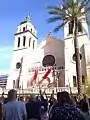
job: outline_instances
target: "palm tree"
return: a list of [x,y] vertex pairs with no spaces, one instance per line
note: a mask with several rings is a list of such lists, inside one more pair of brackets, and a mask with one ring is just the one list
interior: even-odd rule
[[[65,26],[65,24],[70,23],[72,23],[73,27],[72,26],[73,34],[74,45],[75,53],[76,69],[77,84],[78,90],[78,94],[81,99],[82,95],[82,77],[81,73],[80,58],[78,43],[77,37],[78,35],[78,24],[81,23],[82,18],[83,20],[82,16],[86,14],[84,13],[86,12],[87,13],[90,9],[89,5],[88,7],[89,0],[63,0],[63,2],[62,6],[49,6],[47,7],[48,11],[49,14],[52,15],[48,20],[48,23],[55,22],[57,22],[58,20],[59,24],[54,30],[54,32],[58,32],[61,27]],[[85,10],[84,12],[83,9],[84,7],[85,9]]]

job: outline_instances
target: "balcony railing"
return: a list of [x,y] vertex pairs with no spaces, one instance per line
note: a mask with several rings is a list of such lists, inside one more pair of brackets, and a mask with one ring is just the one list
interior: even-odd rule
[[52,71],[53,70],[64,70],[64,67],[62,66],[53,66],[49,67],[37,67],[31,68],[30,67],[29,72],[34,72],[35,69],[38,69],[38,71],[43,71],[41,72],[47,71],[50,67]]
[[[70,93],[70,88],[68,87],[60,87],[56,88],[58,87],[55,87],[51,88],[45,88],[47,89],[43,88],[41,89],[43,93],[45,89],[46,94],[52,94],[52,92],[53,90],[56,95],[57,92],[66,91]],[[18,94],[29,94],[30,96],[31,93],[35,94],[39,94],[40,89],[38,88],[31,88],[27,89],[17,89]],[[72,93],[75,94],[77,93],[77,89],[78,88],[74,87],[72,88],[71,89]],[[2,92],[4,92],[6,94],[7,94],[9,90],[7,89],[5,90],[1,90],[0,94]]]

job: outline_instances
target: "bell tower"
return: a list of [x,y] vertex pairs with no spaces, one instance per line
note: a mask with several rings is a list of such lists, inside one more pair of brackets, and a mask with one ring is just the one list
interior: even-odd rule
[[29,15],[26,17],[26,20],[21,22],[19,26],[18,25],[17,30],[15,34],[15,39],[14,50],[21,50],[30,48],[31,50],[35,49],[35,48],[37,45],[37,32],[33,24],[32,23],[30,18]]
[[[81,18],[81,19],[78,23],[78,35],[82,35],[87,34],[87,37],[89,35],[88,30],[88,26],[86,18],[86,17],[85,13]],[[65,39],[69,38],[73,36],[73,29],[74,25],[73,21],[68,23],[64,26],[64,39]],[[84,12],[84,9],[82,9],[82,12]]]
[[36,31],[35,27],[32,22],[29,15],[27,15],[25,20],[19,23],[21,24],[17,27],[17,29],[15,35],[14,45],[13,54],[12,60],[11,62],[11,66],[10,73],[7,84],[7,89],[12,88],[13,88],[13,83],[15,84],[18,77],[20,77],[21,72],[22,74],[23,67],[23,63],[27,54],[28,54],[28,51],[30,51],[30,52],[35,50],[37,46],[37,29]]
[[[73,28],[74,26],[73,21],[68,23],[64,26],[64,34],[65,48],[65,52],[64,50],[65,54],[65,86],[69,86],[69,81],[71,86],[71,87],[75,87],[77,83],[76,78],[76,68],[75,55],[74,57],[75,53],[74,47],[73,34]],[[84,14],[81,19],[78,23],[78,43],[80,55],[81,61],[80,59],[81,65],[81,67],[82,71],[81,71],[83,76],[85,76],[86,72],[85,63],[85,50],[84,46],[90,42],[89,40],[88,25],[86,21],[86,17],[85,14]]]

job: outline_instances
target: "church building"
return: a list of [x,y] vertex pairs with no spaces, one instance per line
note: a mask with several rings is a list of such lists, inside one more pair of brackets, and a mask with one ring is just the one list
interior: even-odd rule
[[[16,89],[20,88],[27,89],[38,86],[51,88],[54,87],[67,87],[70,85],[71,87],[75,87],[77,86],[76,75],[76,69],[75,54],[74,49],[73,32],[73,28],[72,30],[73,24],[71,23],[67,23],[64,27],[64,36],[63,40],[61,40],[51,36],[49,32],[46,38],[42,40],[38,45],[38,42],[37,31],[31,20],[29,16],[27,16],[25,20],[20,23],[15,34],[13,53],[10,72],[7,83],[7,89],[16,88]],[[90,72],[90,43],[89,38],[88,27],[85,16],[83,16],[84,19],[79,23],[78,24],[78,40],[80,53],[80,57],[82,76],[82,83],[84,84],[87,77]]]

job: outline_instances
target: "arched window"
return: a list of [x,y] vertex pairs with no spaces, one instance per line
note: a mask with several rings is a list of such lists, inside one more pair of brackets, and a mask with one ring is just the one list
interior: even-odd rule
[[31,38],[30,36],[29,43],[29,48],[31,43]]
[[33,50],[35,46],[35,41],[33,41]]
[[20,47],[20,37],[18,37],[18,43],[17,47]]
[[76,76],[73,76],[73,86],[76,87],[77,87],[77,85]]
[[25,31],[25,27],[23,27],[23,31]]
[[32,33],[32,28],[31,31]]
[[26,36],[23,36],[23,45],[25,48],[26,40]]

